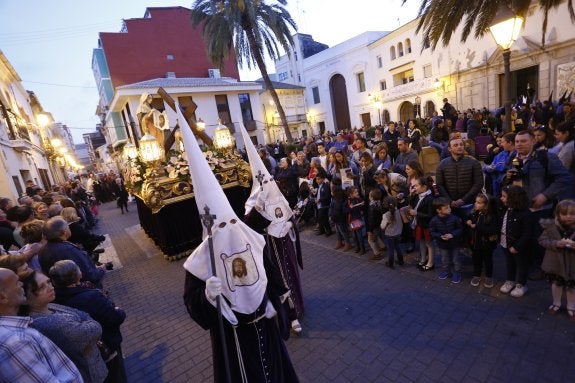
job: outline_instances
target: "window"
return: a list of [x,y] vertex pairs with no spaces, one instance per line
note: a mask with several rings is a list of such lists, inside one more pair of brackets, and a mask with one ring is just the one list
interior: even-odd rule
[[318,87],[314,87],[312,88],[313,100],[314,104],[316,104],[320,103],[320,98],[319,91]]
[[382,68],[382,58],[379,54],[377,57],[377,66],[378,68]]
[[174,60],[174,55],[172,54],[167,54],[166,57],[168,61],[170,61]]
[[298,81],[298,83],[301,83],[301,75],[299,74],[297,75]]
[[247,93],[240,93],[238,96],[240,105],[241,113],[243,118],[243,122],[246,123],[253,120],[252,108],[251,107],[250,95]]
[[398,56],[401,57],[404,55],[403,46],[404,45],[400,42],[398,45]]
[[278,74],[278,79],[279,81],[283,81],[287,80],[288,76],[287,72],[282,72]]
[[12,176],[12,178],[13,182],[18,194],[18,196],[22,196],[23,194],[23,189],[18,176]]
[[412,52],[411,47],[411,43],[410,39],[406,39],[405,44],[406,54],[408,54]]
[[424,79],[425,78],[433,77],[432,76],[432,69],[431,64],[430,64],[423,66]]
[[365,79],[363,71],[357,74],[358,91],[361,93],[361,92],[365,92],[366,89],[365,84]]
[[393,46],[391,47],[390,48],[390,59],[392,60],[396,59],[396,54],[395,47]]
[[383,81],[380,81],[380,90],[385,90],[387,89],[387,85],[385,80],[381,80]]
[[294,51],[294,55],[295,61],[298,61],[298,56],[296,51]]
[[223,94],[225,95],[215,95],[215,98],[218,114],[219,119],[221,119],[223,124],[227,124],[226,125],[231,123],[231,118],[227,96],[227,95]]

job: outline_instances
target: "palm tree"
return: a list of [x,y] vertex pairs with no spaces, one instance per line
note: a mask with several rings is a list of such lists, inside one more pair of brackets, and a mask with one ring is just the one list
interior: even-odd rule
[[236,62],[242,67],[244,62],[250,70],[256,64],[259,69],[267,88],[270,92],[282,122],[287,140],[291,142],[292,138],[284,111],[276,91],[268,74],[264,58],[264,51],[273,59],[278,58],[280,54],[279,47],[288,52],[293,43],[290,27],[296,30],[296,24],[289,13],[284,7],[288,0],[277,0],[277,4],[268,4],[263,0],[195,0],[192,9],[192,26],[204,25],[202,31],[208,55],[214,64],[221,67],[223,63],[234,49]]
[[[522,17],[526,15],[532,2],[531,0],[422,0],[418,13],[421,18],[416,31],[423,30],[423,35],[427,37],[433,50],[441,40],[443,46],[447,46],[454,32],[463,21],[464,26],[462,33],[462,42],[466,41],[473,30],[475,38],[483,37],[501,6],[506,6]],[[575,22],[575,13],[572,0],[538,0],[539,6],[544,14],[544,21],[542,27],[542,42],[540,46],[545,47],[545,36],[547,29],[549,11],[560,6],[564,1],[568,1],[568,8],[572,21]],[[403,0],[404,5],[408,0]]]

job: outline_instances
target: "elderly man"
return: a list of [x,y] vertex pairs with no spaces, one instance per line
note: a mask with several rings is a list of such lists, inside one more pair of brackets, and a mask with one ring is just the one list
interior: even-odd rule
[[393,167],[394,172],[401,174],[406,177],[406,165],[413,161],[418,161],[418,155],[416,151],[410,148],[408,143],[404,139],[400,138],[397,142],[398,150],[399,148],[399,153],[396,158]]
[[82,273],[82,281],[91,283],[98,288],[102,286],[102,280],[105,274],[105,265],[95,266],[92,260],[88,254],[73,243],[66,241],[70,238],[71,234],[68,224],[62,217],[58,216],[49,219],[44,226],[43,233],[47,243],[38,254],[38,258],[43,272],[48,275],[50,269],[57,261],[67,259],[74,261],[79,266]]
[[17,316],[20,306],[25,303],[26,299],[22,285],[17,275],[11,270],[0,268],[0,358],[2,362],[0,370],[0,382],[83,382],[81,375],[76,367],[64,353],[47,338],[29,326],[32,321],[30,317]]

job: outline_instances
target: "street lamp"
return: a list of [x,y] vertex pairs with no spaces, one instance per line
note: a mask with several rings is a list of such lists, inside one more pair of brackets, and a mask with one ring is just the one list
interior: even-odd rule
[[516,15],[507,6],[502,6],[496,15],[489,29],[495,41],[503,50],[505,89],[504,87],[505,110],[505,125],[502,131],[509,132],[511,125],[511,86],[510,63],[510,48],[519,35],[524,20],[523,17]]
[[417,97],[416,95],[414,103],[415,107],[415,118],[418,119],[420,118],[420,111],[421,103],[421,99],[418,95]]

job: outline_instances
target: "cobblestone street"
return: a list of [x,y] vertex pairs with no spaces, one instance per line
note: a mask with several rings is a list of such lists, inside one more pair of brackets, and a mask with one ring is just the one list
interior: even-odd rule
[[[382,262],[369,262],[367,257],[333,250],[335,238],[316,237],[311,229],[302,232],[304,255],[303,285],[306,308],[302,335],[288,340],[288,347],[301,382],[575,382],[575,323],[569,321],[565,311],[551,317],[546,311],[551,299],[549,286],[544,282],[529,282],[529,292],[524,298],[518,299],[498,293],[504,274],[504,261],[498,256],[495,263],[495,277],[498,284],[492,289],[470,286],[471,264],[468,256],[464,263],[464,280],[458,285],[437,279],[437,271],[420,272],[409,262],[390,271]],[[183,260],[167,262],[139,227],[135,204],[130,203],[130,212],[122,215],[112,202],[100,208],[100,233],[109,234],[114,249],[108,248],[107,253],[117,252],[116,269],[106,277],[105,284],[116,303],[127,311],[127,319],[122,328],[124,338],[123,349],[130,382],[212,382],[211,349],[209,334],[191,320],[185,310],[182,299],[184,282]]]

